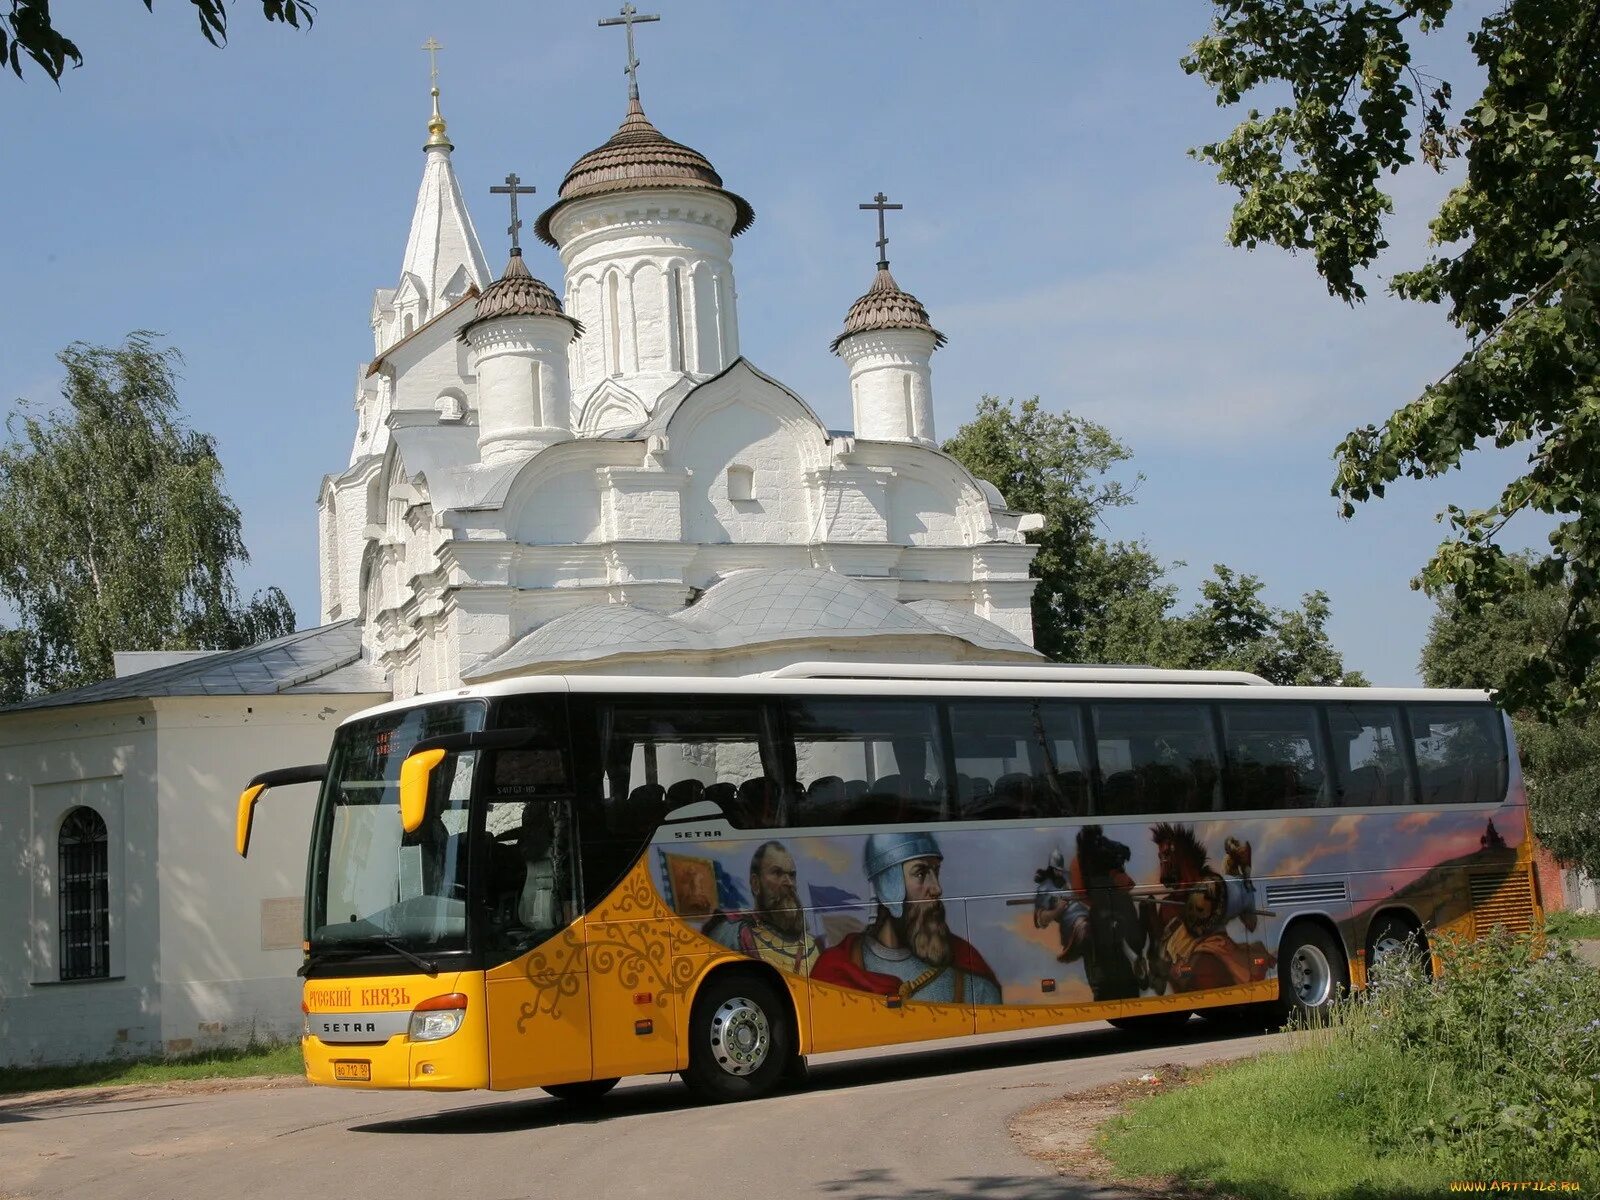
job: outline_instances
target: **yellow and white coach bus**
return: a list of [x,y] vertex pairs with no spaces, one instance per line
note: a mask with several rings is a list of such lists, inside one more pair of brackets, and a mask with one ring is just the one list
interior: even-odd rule
[[1524,791],[1509,724],[1481,691],[1272,687],[1250,674],[1091,667],[907,667],[803,664],[744,679],[535,676],[383,705],[345,720],[326,763],[259,775],[240,798],[238,850],[246,852],[255,803],[268,786],[321,780],[309,860],[305,934],[304,1053],[312,1082],[349,1088],[542,1088],[565,1099],[594,1100],[625,1075],[675,1072],[708,1100],[767,1093],[813,1053],[1094,1020],[1161,1026],[1251,1003],[1314,1011],[1363,978],[1373,958],[1440,930],[1530,929],[1539,918]]

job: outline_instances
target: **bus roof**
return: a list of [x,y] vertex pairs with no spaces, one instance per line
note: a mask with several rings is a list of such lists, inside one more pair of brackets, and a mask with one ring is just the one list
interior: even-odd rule
[[[813,675],[776,672],[748,676],[536,675],[500,680],[388,702],[350,715],[341,724],[427,704],[535,693],[610,693],[622,695],[845,695],[956,698],[967,697],[1026,698],[1234,700],[1238,701],[1335,700],[1378,702],[1490,702],[1489,692],[1475,689],[1450,689],[1322,686],[1312,687],[1243,683],[1244,672],[1163,672],[1153,668],[1011,668],[1026,673],[1024,678],[994,676],[995,668],[925,667],[884,666],[884,674]],[[1184,676],[1179,679],[1128,678],[1124,671],[1135,675]],[[1086,671],[1088,675],[1058,676],[1055,671]],[[852,664],[825,664],[830,671],[850,668]],[[946,673],[960,670],[980,672],[973,675]]]

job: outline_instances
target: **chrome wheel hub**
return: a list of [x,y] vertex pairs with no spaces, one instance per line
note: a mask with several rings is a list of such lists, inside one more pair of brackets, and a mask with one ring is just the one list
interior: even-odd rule
[[1374,965],[1389,958],[1403,953],[1407,948],[1407,941],[1392,935],[1386,935],[1374,943],[1372,957]]
[[724,1071],[737,1076],[749,1075],[760,1068],[767,1059],[771,1046],[770,1026],[765,1012],[752,1001],[743,997],[733,997],[722,1004],[713,1016],[710,1025],[710,1042],[713,1058]]
[[1320,949],[1312,945],[1301,945],[1295,952],[1290,961],[1290,983],[1301,1004],[1310,1009],[1318,1008],[1327,1002],[1331,994],[1333,975],[1327,959]]

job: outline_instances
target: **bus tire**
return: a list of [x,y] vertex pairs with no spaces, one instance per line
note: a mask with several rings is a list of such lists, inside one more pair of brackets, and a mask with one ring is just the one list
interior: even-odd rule
[[1319,923],[1303,919],[1292,926],[1280,946],[1279,963],[1280,1008],[1287,1020],[1297,1025],[1316,1024],[1326,1020],[1334,1004],[1350,988],[1348,961],[1338,939]]
[[1182,1010],[1108,1018],[1108,1023],[1119,1030],[1144,1036],[1162,1038],[1176,1036],[1187,1028],[1191,1015],[1190,1011]]
[[1396,954],[1415,954],[1420,956],[1419,960],[1425,978],[1432,978],[1432,958],[1427,938],[1420,926],[1403,915],[1389,912],[1373,923],[1368,933],[1366,961],[1369,972],[1383,959]]
[[690,1052],[684,1082],[699,1099],[716,1103],[757,1098],[778,1089],[791,1069],[795,1054],[793,1026],[787,1000],[769,981],[744,970],[714,975],[700,990],[695,999],[689,1024]]
[[544,1086],[542,1090],[554,1097],[570,1104],[581,1106],[596,1103],[613,1089],[620,1080],[616,1078],[590,1080]]

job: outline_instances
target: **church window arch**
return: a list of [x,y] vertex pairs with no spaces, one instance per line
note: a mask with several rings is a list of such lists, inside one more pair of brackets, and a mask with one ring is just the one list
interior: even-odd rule
[[904,420],[904,436],[912,438],[919,436],[915,421],[915,410],[912,389],[912,381],[909,374],[902,374],[902,384]]
[[441,392],[434,404],[440,422],[459,422],[465,418],[467,406],[465,396],[459,389],[449,388]]
[[672,370],[681,372],[685,370],[685,341],[683,292],[684,288],[682,264],[674,263],[670,268],[667,277],[667,307],[669,326],[669,362]]
[[730,465],[727,470],[728,496],[731,502],[746,502],[754,500],[754,470],[750,466],[736,463]]
[[404,317],[403,322],[403,331],[402,336],[408,336],[415,331],[415,317],[413,313],[407,312]]
[[621,357],[620,289],[620,277],[615,271],[607,276],[605,289],[606,307],[606,345],[608,356],[607,373],[615,378],[623,373]]
[[68,812],[58,831],[60,918],[60,979],[64,981],[103,978],[110,976],[109,842],[105,820],[93,808],[80,806]]

